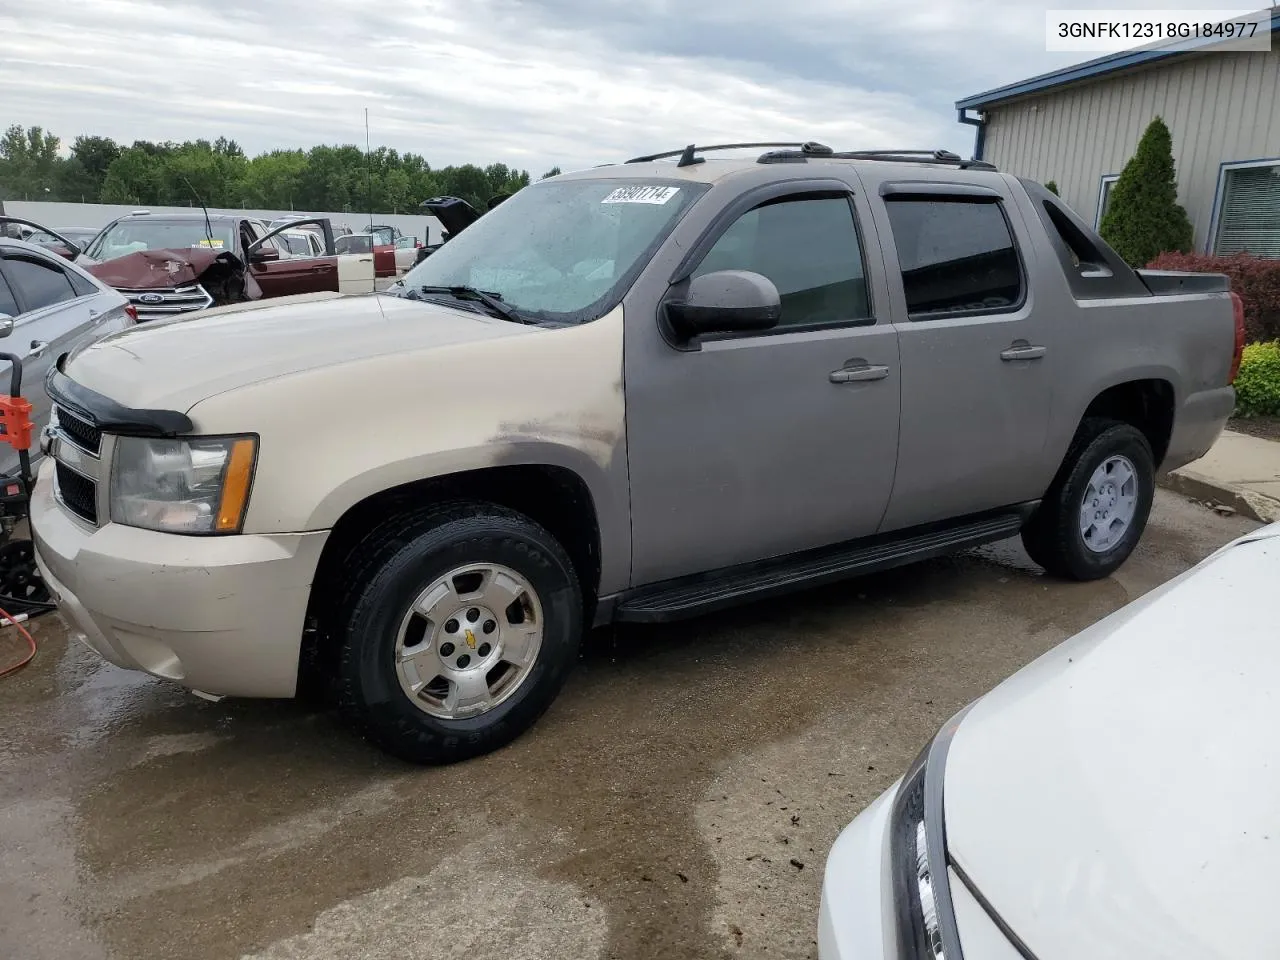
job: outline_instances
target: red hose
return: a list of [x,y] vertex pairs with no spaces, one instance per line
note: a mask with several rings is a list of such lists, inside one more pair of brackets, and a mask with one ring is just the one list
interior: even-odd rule
[[29,652],[21,661],[0,671],[0,679],[13,673],[29,664],[36,654],[36,645],[33,637],[14,617],[0,608],[0,617],[17,628],[29,645]]

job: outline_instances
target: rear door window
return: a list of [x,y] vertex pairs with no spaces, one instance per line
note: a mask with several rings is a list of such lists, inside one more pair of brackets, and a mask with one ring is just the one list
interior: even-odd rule
[[4,271],[9,281],[16,289],[16,293],[28,310],[36,310],[78,297],[65,271],[53,264],[29,256],[9,256],[4,263]]
[[97,287],[88,279],[74,270],[67,270],[66,273],[77,296],[88,296],[97,294],[99,292]]
[[0,315],[6,315],[10,317],[15,317],[19,315],[20,310],[10,288],[3,275],[0,273]]
[[1023,301],[1024,289],[1021,265],[1010,228],[999,202],[931,199],[889,199],[886,204],[898,257],[910,320],[920,321],[939,319],[948,316],[1004,312],[1017,309]]

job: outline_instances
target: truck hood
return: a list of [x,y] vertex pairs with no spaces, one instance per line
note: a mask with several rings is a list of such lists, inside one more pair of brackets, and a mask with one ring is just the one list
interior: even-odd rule
[[960,723],[945,769],[945,824],[949,853],[992,907],[1039,960],[1126,958],[1232,958],[1272,955],[1280,938],[1280,915],[1268,905],[1280,868],[1280,763],[1276,757],[1276,731],[1280,726],[1280,621],[1276,614],[1275,585],[1280,583],[1280,523],[1222,549],[1204,563],[1046,654],[980,700]]
[[188,314],[174,319],[141,325],[104,339],[69,357],[64,371],[71,379],[128,407],[186,411],[205,398],[264,380],[300,373],[310,369],[491,338],[537,334],[541,328],[520,325],[459,309],[380,295],[345,296],[335,293],[328,297],[305,295],[292,302],[266,300]]

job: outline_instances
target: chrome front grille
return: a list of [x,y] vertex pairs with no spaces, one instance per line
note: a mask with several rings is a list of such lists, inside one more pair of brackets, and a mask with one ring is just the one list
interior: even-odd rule
[[120,290],[135,308],[140,322],[149,320],[160,319],[203,309],[210,307],[214,303],[212,296],[199,284],[173,288],[161,288],[142,290]]

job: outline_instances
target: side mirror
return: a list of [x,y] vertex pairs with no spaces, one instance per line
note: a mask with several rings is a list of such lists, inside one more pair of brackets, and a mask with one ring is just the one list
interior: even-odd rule
[[259,263],[274,262],[280,260],[280,253],[275,247],[264,245],[255,248],[249,253],[249,258],[252,263]]
[[9,314],[0,313],[0,338],[8,337],[13,332],[15,323],[14,319]]
[[683,300],[668,302],[665,306],[667,317],[677,332],[687,337],[710,333],[760,331],[776,326],[782,314],[780,296],[773,282],[758,273],[736,270],[724,270],[692,278]]

